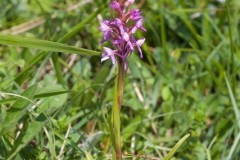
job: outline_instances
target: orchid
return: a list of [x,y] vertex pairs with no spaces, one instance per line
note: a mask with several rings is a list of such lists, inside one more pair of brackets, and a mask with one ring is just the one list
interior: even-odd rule
[[143,58],[143,54],[141,48],[141,47],[145,40],[145,38],[137,39],[133,35],[138,31],[136,30],[147,31],[143,26],[143,19],[142,14],[139,9],[134,9],[130,10],[130,5],[132,5],[135,0],[111,0],[110,7],[114,16],[113,19],[101,21],[100,25],[99,30],[103,32],[103,37],[101,41],[102,44],[106,42],[106,41],[110,41],[112,46],[110,47],[103,47],[101,62],[105,61],[110,59],[114,65],[118,64],[118,74],[116,82],[116,89],[114,93],[114,99],[112,113],[112,122],[111,126],[113,129],[112,137],[114,137],[113,144],[113,160],[122,160],[121,138],[120,121],[120,110],[122,105],[124,86],[124,77],[128,67],[127,61],[127,57],[128,57],[134,52],[135,48],[137,49],[141,58]]
[[124,65],[125,71],[127,68],[127,57],[133,53],[135,46],[140,54],[140,58],[143,58],[141,47],[145,40],[145,38],[139,39],[141,40],[136,40],[133,35],[135,34],[137,30],[146,31],[146,30],[143,26],[143,19],[142,14],[139,9],[137,9],[129,10],[129,6],[133,4],[135,0],[128,0],[124,2],[119,0],[113,0],[110,4],[110,8],[116,13],[117,17],[115,17],[111,20],[105,20],[100,23],[99,31],[100,29],[103,33],[103,38],[101,42],[102,43],[107,42],[105,41],[110,41],[112,44],[113,49],[111,49],[106,47],[105,46],[103,51],[101,60],[102,62],[108,59],[111,59],[113,64],[117,64],[117,61],[123,65]]

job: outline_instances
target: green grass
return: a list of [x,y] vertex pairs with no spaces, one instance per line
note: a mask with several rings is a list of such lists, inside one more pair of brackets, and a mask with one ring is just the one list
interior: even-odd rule
[[[240,82],[240,0],[226,0],[225,4],[217,1],[145,0],[136,0],[135,7],[139,7],[143,11],[146,33],[137,33],[137,36],[147,38],[143,48],[144,58],[140,60],[137,52],[129,58],[129,68],[125,81],[125,87],[121,112],[121,125],[123,158],[130,159],[216,160],[238,160],[240,156],[240,114],[240,92],[239,88]],[[111,131],[109,125],[111,118],[111,108],[113,103],[114,83],[116,76],[116,67],[112,66],[111,62],[100,63],[101,44],[102,35],[99,31],[99,18],[110,18],[106,1],[48,0],[25,1],[21,0],[0,0],[0,7],[0,159],[112,159]]]

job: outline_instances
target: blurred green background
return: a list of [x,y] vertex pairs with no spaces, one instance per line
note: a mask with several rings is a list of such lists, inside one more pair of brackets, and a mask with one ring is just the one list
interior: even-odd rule
[[[121,113],[124,159],[163,159],[172,147],[187,133],[191,133],[191,137],[181,146],[174,156],[173,160],[240,160],[240,116],[239,112],[240,92],[239,88],[240,82],[240,0],[234,0],[136,0],[134,7],[142,10],[144,17],[144,27],[148,29],[146,33],[137,33],[137,37],[145,37],[146,41],[143,46],[144,58],[140,60],[137,51],[129,59],[129,68],[125,82],[125,88]],[[10,158],[17,159],[111,159],[111,145],[108,124],[111,113],[111,108],[113,96],[113,80],[116,74],[116,67],[109,62],[100,63],[100,56],[81,56],[69,53],[46,52],[36,49],[22,48],[14,45],[10,46],[0,45],[0,159]],[[0,34],[11,34],[29,38],[29,43],[32,38],[53,41],[101,52],[102,48],[100,44],[102,34],[98,29],[101,19],[111,18],[108,6],[109,1],[99,0],[0,0]],[[24,106],[24,110],[8,112],[12,106]],[[7,119],[12,122],[7,126],[1,125]]]

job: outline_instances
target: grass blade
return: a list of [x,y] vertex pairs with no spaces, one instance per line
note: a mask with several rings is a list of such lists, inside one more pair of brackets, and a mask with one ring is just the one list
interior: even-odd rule
[[237,104],[235,98],[233,94],[233,92],[229,83],[227,76],[225,74],[225,79],[229,94],[233,107],[237,121],[237,123],[240,130],[240,112],[239,112]]
[[229,153],[227,159],[225,160],[231,160],[234,158],[232,157],[234,152],[238,146],[238,145],[240,141],[240,131],[234,141]]
[[8,35],[0,35],[0,44],[7,45],[11,45],[23,47],[39,49],[46,51],[59,52],[69,53],[73,53],[81,55],[86,55],[90,56],[99,55],[99,52],[94,51],[92,50],[88,50],[83,48],[79,48],[71,46],[66,45],[61,43],[43,40],[28,38],[18,36]]
[[185,135],[182,139],[180,139],[177,143],[173,148],[164,159],[165,160],[170,160],[172,157],[180,147],[190,136],[190,134]]

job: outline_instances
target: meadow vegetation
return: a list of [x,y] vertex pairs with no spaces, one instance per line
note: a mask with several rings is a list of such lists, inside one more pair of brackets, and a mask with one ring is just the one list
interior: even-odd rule
[[[136,0],[134,6],[141,9],[144,19],[144,26],[148,32],[137,32],[137,38],[145,37],[145,42],[142,47],[144,59],[140,59],[137,51],[128,58],[129,66],[125,80],[125,86],[121,112],[121,127],[123,159],[147,159],[151,160],[168,158],[168,154],[182,137],[191,134],[177,149],[171,160],[240,160],[240,154],[240,23],[240,0]],[[65,160],[72,159],[111,159],[112,149],[109,122],[111,118],[111,109],[113,104],[114,80],[117,74],[116,67],[109,61],[101,63],[101,55],[102,47],[100,43],[103,35],[99,30],[99,21],[111,17],[108,6],[109,1],[97,0],[0,0],[0,159],[60,159]]]

